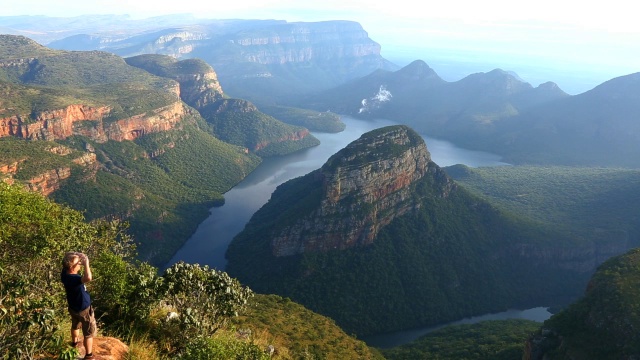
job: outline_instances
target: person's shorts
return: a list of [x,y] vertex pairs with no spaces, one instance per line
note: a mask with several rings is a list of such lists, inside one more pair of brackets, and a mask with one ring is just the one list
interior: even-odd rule
[[68,310],[71,316],[72,322],[72,329],[78,329],[82,328],[82,331],[85,338],[89,338],[95,336],[97,331],[97,327],[93,309],[90,305],[89,307],[79,312],[69,309]]

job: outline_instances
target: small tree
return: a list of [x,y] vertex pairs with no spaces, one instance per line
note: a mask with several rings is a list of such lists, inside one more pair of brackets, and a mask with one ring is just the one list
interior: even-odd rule
[[211,336],[219,329],[225,325],[230,317],[235,316],[246,306],[247,302],[253,294],[250,289],[241,285],[238,280],[231,278],[227,273],[196,264],[189,264],[182,262],[178,262],[166,270],[164,275],[165,297],[166,303],[177,310],[178,316],[169,321],[178,324],[176,333],[172,334],[172,342],[176,349],[180,349],[188,342],[188,338],[192,333],[204,336]]

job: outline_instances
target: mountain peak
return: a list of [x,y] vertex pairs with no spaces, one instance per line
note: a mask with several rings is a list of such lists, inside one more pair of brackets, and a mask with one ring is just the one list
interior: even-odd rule
[[418,198],[411,196],[412,185],[423,177],[434,164],[430,160],[430,155],[422,138],[410,128],[399,125],[381,128],[365,134],[331,157],[322,168],[308,175],[306,181],[310,182],[308,192],[316,194],[315,205],[304,215],[298,212],[296,220],[291,220],[289,225],[274,231],[271,238],[271,251],[276,257],[288,256],[308,252],[324,252],[336,249],[342,250],[354,247],[372,244],[378,232],[395,218],[404,214],[417,206]]
[[411,63],[396,72],[396,74],[404,79],[413,81],[436,80],[444,82],[437,74],[434,70],[427,65],[424,61],[420,60],[416,60]]
[[486,73],[482,72],[472,74],[458,81],[457,84],[477,88],[481,88],[483,92],[490,94],[495,94],[510,95],[534,88],[529,83],[525,82],[516,75],[498,68]]

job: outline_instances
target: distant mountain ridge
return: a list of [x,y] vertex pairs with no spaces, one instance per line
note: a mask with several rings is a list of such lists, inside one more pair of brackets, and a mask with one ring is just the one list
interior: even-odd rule
[[487,151],[502,155],[506,162],[522,164],[546,164],[640,167],[640,148],[636,145],[640,139],[640,126],[637,119],[640,115],[638,74],[631,74],[608,81],[587,92],[572,96],[565,93],[552,81],[534,87],[509,73],[498,69],[485,73],[472,74],[455,82],[445,82],[423,61],[418,60],[400,70],[393,72],[381,70],[333,89],[289,99],[288,105],[335,112],[361,118],[386,118],[408,125],[425,135],[451,141],[467,148]]
[[640,167],[640,149],[637,145],[640,140],[640,72],[612,79],[582,94],[571,96],[528,109],[510,122],[504,122],[491,149],[501,149],[510,158],[525,162],[607,166]]
[[68,50],[104,50],[126,57],[152,53],[169,55],[179,59],[201,58],[215,68],[226,91],[236,97],[246,99],[261,105],[275,105],[283,97],[319,89],[326,89],[367,74],[377,69],[394,69],[398,67],[380,56],[380,45],[368,37],[367,33],[357,22],[347,21],[303,22],[288,22],[280,20],[203,20],[196,24],[187,22],[184,26],[145,31],[110,32],[105,29],[98,33],[79,34],[49,43],[50,47]]
[[[528,108],[564,97],[569,96],[551,83],[541,85],[536,88],[499,69],[486,73],[473,74],[455,82],[445,82],[423,61],[417,60],[398,71],[378,71],[362,78],[321,93],[312,94],[292,99],[291,104],[326,110],[363,118],[385,118],[395,120],[408,125],[429,136],[451,139],[464,144],[480,134],[491,133],[500,121],[518,114]],[[380,98],[380,89],[384,89],[388,96]]]

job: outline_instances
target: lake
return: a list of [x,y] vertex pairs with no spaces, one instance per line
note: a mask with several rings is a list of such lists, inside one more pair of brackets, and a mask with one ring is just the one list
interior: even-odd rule
[[[233,237],[241,231],[250,218],[262,205],[266,203],[277,186],[293,178],[299,177],[319,168],[333,155],[366,132],[385,126],[398,124],[387,120],[360,120],[349,117],[342,117],[347,129],[339,133],[312,133],[322,142],[318,146],[284,156],[265,159],[259,166],[236,186],[224,194],[226,204],[210,209],[211,215],[199,225],[196,231],[173,257],[166,266],[167,267],[179,261],[204,265],[224,271],[226,265],[225,252]],[[500,161],[500,156],[484,152],[462,149],[449,142],[430,138],[423,135],[433,161],[441,167],[459,164],[464,164],[471,167],[508,165]]]

